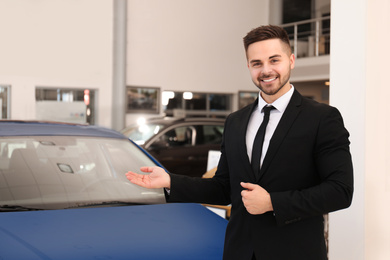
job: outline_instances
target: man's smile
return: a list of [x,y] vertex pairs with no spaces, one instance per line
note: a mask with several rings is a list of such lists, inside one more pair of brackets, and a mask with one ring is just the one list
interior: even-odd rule
[[270,83],[274,81],[278,78],[276,75],[275,77],[269,78],[260,78],[260,80],[258,81],[266,83]]
[[267,79],[262,79],[263,82],[270,82],[276,79],[276,76],[275,78]]

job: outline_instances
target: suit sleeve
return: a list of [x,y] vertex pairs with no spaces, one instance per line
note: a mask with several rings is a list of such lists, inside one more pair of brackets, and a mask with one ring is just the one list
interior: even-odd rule
[[313,157],[316,169],[313,174],[319,174],[320,184],[300,190],[291,190],[279,192],[274,192],[270,193],[275,215],[278,225],[283,225],[295,222],[309,217],[316,216],[349,207],[352,201],[353,189],[353,170],[351,157],[349,149],[349,134],[344,126],[342,118],[338,110],[332,107],[322,118],[318,127]]

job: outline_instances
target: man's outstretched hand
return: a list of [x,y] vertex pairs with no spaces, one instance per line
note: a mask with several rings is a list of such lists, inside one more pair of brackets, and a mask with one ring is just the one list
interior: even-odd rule
[[169,174],[162,168],[155,166],[153,167],[141,167],[140,169],[141,171],[146,173],[150,173],[151,174],[143,175],[145,174],[140,174],[130,171],[126,173],[126,176],[129,181],[133,183],[142,187],[149,188],[166,188],[170,189],[170,186],[171,182]]

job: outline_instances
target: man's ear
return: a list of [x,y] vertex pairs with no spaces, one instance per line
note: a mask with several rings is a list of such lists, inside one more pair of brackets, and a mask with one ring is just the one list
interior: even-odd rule
[[295,66],[295,56],[296,55],[292,54],[290,56],[290,67],[292,70]]

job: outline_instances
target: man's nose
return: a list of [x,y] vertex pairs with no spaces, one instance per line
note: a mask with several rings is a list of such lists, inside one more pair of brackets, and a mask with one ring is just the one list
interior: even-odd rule
[[263,64],[262,71],[261,70],[262,74],[266,74],[266,75],[271,73],[272,71],[272,66],[271,68],[270,64]]

